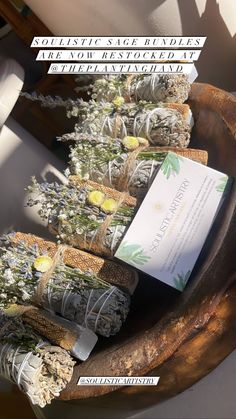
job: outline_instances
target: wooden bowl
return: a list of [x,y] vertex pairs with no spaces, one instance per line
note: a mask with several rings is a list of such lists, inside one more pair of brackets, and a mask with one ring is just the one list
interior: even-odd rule
[[[236,245],[236,186],[233,184],[230,192],[225,200],[219,216],[212,230],[192,275],[190,282],[182,294],[164,286],[152,279],[143,277],[133,297],[132,309],[126,324],[117,337],[101,340],[99,346],[89,360],[77,366],[71,382],[61,394],[63,400],[80,399],[82,404],[87,402],[91,406],[103,406],[115,409],[138,409],[155,404],[186,389],[218,365],[236,346],[236,287],[235,283],[236,261],[235,253]],[[189,101],[195,121],[190,147],[206,149],[209,154],[209,166],[233,176],[236,174],[236,99],[230,94],[207,84],[193,84]],[[138,386],[123,387],[101,386],[77,386],[78,376],[134,376],[151,375],[160,376],[159,385],[150,387]]]

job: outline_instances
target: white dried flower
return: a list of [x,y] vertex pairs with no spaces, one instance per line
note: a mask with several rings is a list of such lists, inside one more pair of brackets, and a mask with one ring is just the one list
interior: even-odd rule
[[16,283],[15,282],[14,278],[10,278],[12,279],[8,279],[5,284],[6,287],[7,285],[7,287],[12,285]]
[[10,280],[11,282],[14,278],[13,279],[13,274],[10,268],[6,268],[8,269],[5,269],[3,276],[3,278],[9,283]]
[[67,219],[67,215],[63,213],[61,214],[59,214],[58,217],[59,220],[66,220]]
[[71,176],[70,175],[70,170],[68,167],[66,170],[65,168],[64,175],[67,177]]
[[72,159],[75,164],[75,170],[76,172],[80,172],[81,166],[80,162],[76,161],[77,159],[78,158],[74,157]]
[[22,300],[25,301],[29,299],[30,299],[30,294],[26,291],[23,289],[22,290]]

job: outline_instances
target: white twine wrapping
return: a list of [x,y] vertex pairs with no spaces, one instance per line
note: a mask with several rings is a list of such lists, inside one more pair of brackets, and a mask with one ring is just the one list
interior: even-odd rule
[[104,308],[105,308],[108,301],[111,296],[116,289],[115,285],[114,287],[113,285],[112,287],[104,292],[96,301],[90,309],[89,307],[92,296],[94,290],[92,289],[90,292],[89,298],[88,299],[85,313],[84,324],[87,328],[88,326],[88,321],[89,317],[91,314],[95,314],[93,311],[97,305],[100,300],[105,296],[107,295],[99,310],[96,314],[94,329],[94,332],[96,332],[98,322]]
[[152,139],[150,135],[152,128],[151,126],[150,128],[150,120],[152,116],[159,113],[160,112],[160,108],[156,108],[151,111],[150,111],[146,114],[147,116],[142,124],[140,124],[139,128],[137,125],[137,119],[138,115],[134,118],[133,129],[134,136],[140,136],[140,133],[142,133],[144,128],[145,136],[145,137],[150,141],[148,142],[153,143]]
[[[7,379],[16,383],[21,390],[23,389],[22,382],[23,376],[28,382],[28,376],[24,371],[26,368],[33,371],[34,367],[31,366],[28,361],[29,361],[32,355],[34,356],[32,351],[26,352],[22,362],[18,370],[16,363],[16,359],[17,355],[22,347],[19,344],[15,349],[13,344],[6,343],[1,347],[0,358],[0,375],[4,376]],[[7,362],[3,363],[2,361],[5,359],[7,354],[11,349],[14,351],[11,363]],[[48,342],[41,341],[36,345],[36,350],[42,347],[48,345]],[[22,357],[24,355],[21,353]]]

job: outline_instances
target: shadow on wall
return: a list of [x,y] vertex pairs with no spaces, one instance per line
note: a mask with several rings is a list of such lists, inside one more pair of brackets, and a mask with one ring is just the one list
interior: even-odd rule
[[[236,90],[236,52],[236,35],[232,37],[228,28],[220,12],[220,7],[216,0],[207,0],[202,16],[199,14],[196,0],[147,0],[144,2],[141,0],[122,0],[123,7],[132,10],[133,15],[138,19],[142,16],[146,26],[148,35],[170,35],[175,36],[179,35],[188,36],[207,36],[206,42],[196,66],[199,73],[198,81],[207,82],[230,91]],[[236,14],[236,1],[235,3],[235,10],[232,9],[232,14]],[[163,5],[163,9],[158,10],[161,5]],[[180,27],[178,23],[178,17],[180,20]]]
[[[236,35],[232,37],[226,24],[220,13],[219,5],[216,0],[207,0],[205,10],[201,17],[200,16],[195,1],[183,0],[178,0],[180,14],[182,26],[182,31],[183,35],[205,35],[207,38],[205,45],[202,50],[197,66],[199,74],[199,81],[204,81],[223,88],[227,90],[235,90],[236,86],[235,73],[236,75]],[[236,3],[234,12],[236,16]]]

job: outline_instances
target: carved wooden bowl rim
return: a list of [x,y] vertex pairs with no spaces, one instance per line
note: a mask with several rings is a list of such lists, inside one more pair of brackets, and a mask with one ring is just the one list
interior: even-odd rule
[[[121,400],[128,400],[136,407],[143,405],[138,402],[143,398],[144,404],[149,405],[184,390],[211,370],[231,352],[236,345],[236,329],[229,340],[229,320],[233,313],[230,303],[235,302],[234,269],[230,264],[233,254],[229,247],[233,242],[233,229],[236,225],[235,218],[236,188],[234,184],[231,193],[224,205],[224,216],[219,220],[212,244],[206,259],[197,271],[195,279],[178,300],[174,310],[166,315],[157,323],[144,333],[131,337],[122,345],[115,345],[93,356],[87,361],[77,366],[71,382],[61,394],[61,399],[67,400],[74,399],[83,399],[96,397],[97,402],[102,399],[107,401],[112,394],[114,407],[119,404]],[[236,127],[236,98],[229,93],[207,84],[193,83],[189,101],[196,122],[201,108],[218,115],[231,136],[235,139]],[[126,376],[157,375],[163,373],[164,384],[160,384],[156,388],[140,387],[82,386],[77,386],[78,376]],[[215,355],[214,362],[206,358],[203,370],[199,367],[201,361],[200,357],[193,351],[192,360],[178,361],[181,353],[187,354],[192,345],[194,351],[194,342],[207,332],[210,337],[205,349],[205,354],[210,349]],[[179,384],[164,377],[165,374],[171,374],[171,364],[173,369],[173,374],[180,365],[185,365],[189,364],[183,372],[183,383]],[[208,332],[221,312],[221,327],[215,329],[215,335]],[[224,282],[220,277],[223,271],[225,275]],[[209,289],[206,288],[206,283],[210,277]],[[181,374],[179,369],[179,379],[181,382]],[[222,338],[225,343],[222,348]]]

